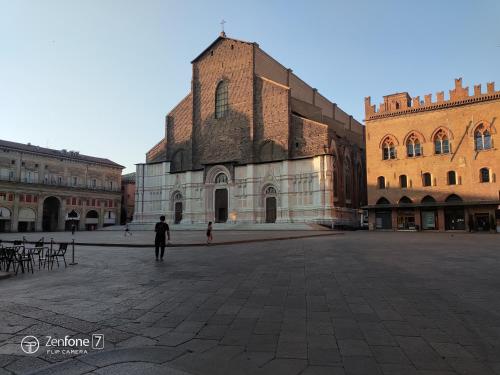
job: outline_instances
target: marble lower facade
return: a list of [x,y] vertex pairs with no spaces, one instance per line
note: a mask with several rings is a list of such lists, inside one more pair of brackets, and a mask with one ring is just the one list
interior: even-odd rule
[[136,197],[134,224],[150,224],[158,221],[161,215],[165,215],[168,223],[193,224],[212,222],[227,223],[283,223],[306,222],[330,225],[334,223],[353,227],[358,225],[358,210],[346,207],[337,207],[333,189],[333,161],[331,155],[321,155],[302,159],[242,165],[221,164],[207,165],[201,170],[170,173],[170,162],[137,164]]

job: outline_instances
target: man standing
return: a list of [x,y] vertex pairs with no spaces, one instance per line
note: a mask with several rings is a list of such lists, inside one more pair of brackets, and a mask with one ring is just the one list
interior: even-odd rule
[[166,236],[168,237],[168,241],[170,241],[169,225],[165,222],[165,216],[160,216],[160,222],[156,223],[155,228],[156,235],[155,236],[155,249],[156,261],[160,260],[159,259],[159,251],[161,247],[160,261],[163,261],[163,259],[166,243]]

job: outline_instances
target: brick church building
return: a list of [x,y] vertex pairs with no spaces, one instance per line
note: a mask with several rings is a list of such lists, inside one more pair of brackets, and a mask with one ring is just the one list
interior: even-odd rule
[[146,163],[137,165],[135,223],[153,223],[163,214],[170,223],[205,223],[209,221],[236,223],[311,222],[357,226],[358,207],[366,204],[364,126],[262,50],[258,44],[232,39],[222,34],[192,61],[192,90],[166,115],[165,137],[147,153]]

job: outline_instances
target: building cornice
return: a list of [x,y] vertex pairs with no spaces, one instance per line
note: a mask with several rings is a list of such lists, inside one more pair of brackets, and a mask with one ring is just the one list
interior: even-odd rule
[[403,110],[388,112],[379,113],[370,116],[365,119],[365,121],[369,121],[381,119],[391,117],[403,116],[409,114],[432,111],[437,110],[444,109],[478,103],[486,102],[500,99],[500,92],[492,95],[485,95],[481,97],[473,97],[466,99],[458,101],[449,101],[442,103],[434,103],[430,105],[417,108],[410,108]]
[[474,95],[469,95],[469,87],[462,87],[462,78],[455,79],[455,88],[449,91],[449,100],[444,100],[444,92],[442,91],[437,93],[437,102],[432,102],[432,94],[426,94],[422,102],[419,96],[412,98],[406,92],[383,96],[384,102],[379,105],[378,110],[376,105],[372,105],[370,96],[365,98],[365,122],[381,119],[408,115],[418,113],[458,107],[467,105],[487,102],[496,100],[500,100],[500,91],[495,91],[494,82],[487,83],[487,93],[481,93],[481,85],[474,85]]

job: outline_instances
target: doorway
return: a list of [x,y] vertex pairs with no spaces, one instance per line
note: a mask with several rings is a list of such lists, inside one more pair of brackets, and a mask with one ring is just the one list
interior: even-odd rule
[[415,218],[414,211],[412,210],[398,210],[398,215],[397,220],[398,230],[414,230],[416,229],[415,222]]
[[179,224],[182,220],[182,202],[175,202],[175,206],[174,210],[175,210],[174,222],[175,224]]
[[215,189],[215,223],[226,223],[228,216],[228,189]]
[[465,230],[465,215],[463,207],[448,207],[444,209],[445,217],[445,230]]
[[94,210],[91,210],[87,212],[85,222],[86,229],[90,231],[95,230],[96,230],[99,222],[99,216],[98,212]]
[[276,197],[267,197],[266,200],[266,223],[276,223],[277,211]]
[[392,229],[392,212],[389,210],[376,210],[375,215],[375,229]]
[[43,231],[49,232],[56,231],[58,228],[59,217],[60,203],[57,198],[52,196],[45,199],[43,205],[43,210],[42,227]]
[[475,217],[475,229],[478,231],[490,231],[490,222],[489,215],[486,213],[479,213],[474,215]]

